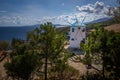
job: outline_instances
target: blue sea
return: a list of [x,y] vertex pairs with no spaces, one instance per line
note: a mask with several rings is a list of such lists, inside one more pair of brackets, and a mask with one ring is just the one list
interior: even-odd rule
[[24,26],[20,27],[16,26],[17,27],[13,26],[15,27],[0,27],[0,41],[5,40],[12,41],[13,38],[18,38],[24,40],[26,39],[27,32],[28,32],[36,28],[37,27],[39,26]]

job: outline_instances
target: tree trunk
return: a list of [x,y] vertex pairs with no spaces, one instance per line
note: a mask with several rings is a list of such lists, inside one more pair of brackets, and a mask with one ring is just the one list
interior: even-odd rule
[[47,80],[47,54],[46,52],[45,63],[45,80]]
[[47,80],[47,68],[48,64],[47,66],[48,60],[48,44],[49,46],[48,42],[49,43],[47,39],[46,44],[46,45],[45,49],[46,47],[45,51],[46,49],[45,57],[45,80]]
[[103,55],[102,59],[103,57],[103,68],[102,66],[103,70],[102,69],[103,80],[105,79],[104,69],[105,71],[105,55],[106,54],[102,53]]

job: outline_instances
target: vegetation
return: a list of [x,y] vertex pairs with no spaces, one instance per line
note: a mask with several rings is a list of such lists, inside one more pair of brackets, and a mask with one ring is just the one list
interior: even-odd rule
[[[96,61],[103,66],[102,74],[99,74],[99,78],[98,80],[104,79],[111,80],[118,80],[120,79],[120,75],[119,70],[120,72],[120,65],[119,67],[120,62],[120,58],[119,60],[120,54],[119,55],[120,49],[119,51],[120,47],[120,39],[119,41],[120,37],[120,33],[116,33],[112,31],[103,30],[105,29],[103,28],[107,25],[116,24],[114,23],[119,23],[120,21],[120,0],[117,0],[119,5],[117,8],[118,9],[111,9],[112,12],[114,12],[113,17],[111,20],[104,22],[97,23],[93,24],[88,24],[87,27],[88,29],[92,29],[94,27],[90,27],[91,25],[94,26],[95,30],[96,31],[93,31],[89,34],[85,44],[83,42],[81,45],[82,49],[86,52],[85,56],[82,61],[86,64],[90,66],[92,66],[93,63],[96,63]],[[93,73],[93,75],[87,75],[89,74],[82,76],[84,78],[82,78],[83,80],[88,79],[96,79],[96,78]],[[94,58],[98,60],[93,60]],[[101,63],[102,60],[102,65]]]
[[[64,37],[64,36],[60,34],[57,34],[57,33],[54,27],[51,23],[49,23],[41,25],[41,27],[39,28],[37,28],[32,32],[27,34],[29,35],[28,40],[31,40],[35,45],[36,47],[37,45],[41,48],[38,48],[38,49],[43,56],[45,65],[44,68],[45,76],[45,80],[47,80],[48,68],[48,61],[53,65],[59,58],[61,54],[59,54],[63,51]],[[32,33],[32,35],[30,34]]]
[[7,71],[8,76],[10,76],[14,79],[21,79],[26,80],[30,79],[31,75],[32,76],[31,74],[39,67],[40,63],[40,59],[38,55],[39,54],[37,54],[34,52],[28,49],[28,47],[29,45],[22,43],[21,40],[14,39],[12,40],[16,43],[13,43],[14,46],[13,47],[14,51],[11,53],[10,58],[10,62],[6,62],[4,66],[5,66],[5,68]]
[[67,34],[69,31],[69,27],[68,26],[64,27],[56,28],[59,33]]
[[[28,33],[28,40],[31,40],[31,43],[35,50],[36,49],[37,49],[42,57],[44,65],[44,70],[45,78],[43,79],[47,80],[49,78],[47,77],[52,78],[53,78],[53,76],[54,76],[54,78],[54,79],[59,78],[62,79],[62,77],[60,78],[61,77],[58,75],[60,71],[62,75],[62,72],[65,72],[67,76],[67,72],[65,71],[69,71],[67,70],[72,68],[68,68],[70,67],[66,65],[68,64],[65,64],[69,55],[65,55],[67,54],[67,53],[64,48],[65,37],[63,33],[59,32],[58,33],[55,27],[54,29],[54,25],[53,27],[52,23],[46,23],[42,25],[41,24],[40,28],[37,28],[33,31]],[[57,74],[56,75],[51,75],[53,74]],[[64,54],[65,52],[66,54]],[[55,68],[55,72],[54,70]],[[55,76],[57,75],[57,77]],[[69,76],[68,78],[70,78]],[[63,67],[64,66],[66,67]],[[58,68],[59,67],[61,68]],[[65,77],[65,74],[64,75]]]
[[5,68],[7,71],[8,76],[10,76],[14,79],[16,79],[29,80],[33,78],[37,71],[38,72],[43,72],[44,74],[44,79],[47,80],[48,78],[51,80],[55,79],[54,80],[58,79],[60,80],[65,79],[63,80],[68,80],[72,78],[76,79],[77,75],[78,74],[79,74],[77,70],[67,64],[67,61],[70,56],[70,54],[64,49],[65,37],[62,33],[57,32],[56,28],[51,24],[53,23],[44,23],[46,24],[42,24],[39,28],[37,28],[30,32],[28,32],[27,37],[27,41],[23,41],[18,39],[13,39],[11,44],[13,49],[13,51],[10,56],[10,61],[5,63]]
[[50,80],[66,80],[75,79],[73,80],[79,79],[79,74],[78,70],[75,69],[67,64],[63,61],[59,61],[57,64],[49,69],[50,72],[49,73],[50,76],[49,77]]
[[5,50],[9,47],[9,42],[5,40],[4,41],[0,41],[0,51]]
[[[100,73],[94,73],[96,74],[90,73],[85,75],[80,76],[80,80],[105,80],[102,78],[102,77]],[[106,80],[110,80],[108,79],[104,79]]]
[[[85,45],[83,42],[81,45],[83,50],[86,51],[85,58],[85,60],[83,61],[87,62],[87,65],[93,63],[93,60],[92,60],[94,56],[98,56],[101,57],[103,69],[102,72],[103,78],[104,80],[106,76],[107,77],[110,79],[115,79],[115,80],[117,79],[118,80],[120,77],[119,78],[120,75],[118,71],[120,71],[120,65],[119,67],[120,62],[120,58],[119,60],[120,54],[119,55],[120,50],[119,52],[120,46],[120,33],[115,33],[112,31],[108,31],[103,29],[105,28],[99,28],[101,29],[96,28],[96,30],[92,32],[91,33],[89,37],[87,39]],[[99,56],[100,55],[102,56]]]
[[[11,44],[13,49],[13,51],[10,56],[10,60],[4,64],[8,76],[10,76],[14,79],[31,80],[34,75],[37,72],[41,72],[43,73],[42,77],[44,77],[44,80],[68,80],[72,79],[74,80],[78,79],[85,80],[94,80],[92,79],[101,80],[101,79],[108,80],[119,80],[120,76],[120,65],[119,67],[120,61],[120,53],[119,55],[120,49],[120,33],[115,33],[112,31],[108,31],[103,28],[104,27],[111,24],[118,23],[120,19],[119,16],[119,12],[115,12],[114,18],[109,21],[94,24],[94,26],[95,30],[90,33],[87,38],[85,44],[84,42],[80,44],[81,48],[81,49],[85,51],[85,55],[83,59],[80,60],[89,67],[91,67],[93,63],[94,64],[99,64],[103,66],[102,70],[98,73],[94,74],[88,74],[81,76],[79,76],[79,72],[75,69],[72,67],[68,65],[67,61],[70,56],[70,54],[64,49],[65,37],[64,33],[65,34],[69,31],[68,27],[61,28],[57,29],[51,24],[53,23],[46,23],[39,26],[41,27],[34,29],[34,30],[27,33],[27,41],[23,41],[18,39],[13,39]],[[4,50],[8,47],[8,43],[5,40],[4,42],[0,42],[0,50]],[[88,28],[88,29],[92,29],[89,26],[92,26],[88,24]]]

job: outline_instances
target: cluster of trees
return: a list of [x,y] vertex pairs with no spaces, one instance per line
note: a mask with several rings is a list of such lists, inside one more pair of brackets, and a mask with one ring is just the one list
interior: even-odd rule
[[[47,23],[40,25],[40,27],[35,29],[27,34],[27,41],[24,42],[24,41],[17,39],[13,39],[11,45],[13,49],[12,53],[10,55],[10,60],[7,62],[6,62],[4,66],[6,70],[7,75],[13,78],[13,79],[17,79],[28,80],[33,79],[34,75],[37,75],[38,71],[41,75],[42,72],[42,76],[44,80],[48,80],[46,79],[53,80],[67,80],[74,79],[74,80],[78,79],[79,73],[77,70],[67,64],[67,60],[70,56],[70,54],[65,50],[64,49],[65,36],[61,33],[58,33],[54,27],[51,23]],[[96,63],[96,61],[92,59],[94,58],[92,57],[97,57],[99,61],[99,63],[103,66],[101,74],[98,74],[97,77],[93,75],[86,75],[81,77],[81,79],[86,80],[91,80],[95,79],[99,80],[104,79],[119,80],[120,76],[120,72],[119,74],[120,68],[120,53],[119,55],[120,49],[120,33],[115,33],[112,31],[108,31],[103,28],[100,29],[96,28],[95,31],[91,32],[86,41],[86,43],[83,43],[80,45],[85,52],[86,52],[83,62],[91,67],[92,63]],[[117,24],[120,20],[120,9],[118,5],[118,9],[114,11],[114,19]],[[8,48],[9,43],[5,41],[1,42],[0,43],[0,50],[6,50],[7,46]],[[120,5],[120,0],[118,0],[118,1]]]
[[[119,55],[120,49],[120,33],[115,33],[112,31],[108,31],[103,28],[98,29],[97,27],[95,30],[91,32],[89,36],[88,36],[85,45],[83,42],[81,45],[82,48],[86,53],[83,61],[88,65],[93,65],[91,64],[96,62],[93,59],[93,57],[99,57],[99,59],[100,61],[97,60],[97,62],[98,62],[103,66],[101,74],[103,79],[106,79],[119,80],[120,76],[120,64],[119,66],[120,62],[120,53]],[[101,63],[102,60],[102,65]]]
[[13,80],[16,79],[23,79],[27,80],[31,77],[31,73],[32,74],[34,70],[38,68],[38,66],[42,64],[40,61],[40,59],[39,55],[35,53],[35,52],[31,50],[28,44],[24,44],[21,40],[17,39],[13,39],[12,44],[13,50],[11,54],[10,55],[10,61],[6,62],[4,65],[4,66],[7,71],[6,70],[7,75],[12,77]]
[[67,63],[67,59],[69,58],[70,54],[65,50],[64,49],[65,36],[61,33],[58,33],[52,24],[53,23],[46,23],[41,25],[40,26],[40,27],[35,29],[32,31],[27,33],[27,41],[23,41],[18,39],[13,39],[11,44],[13,49],[13,50],[10,56],[10,60],[9,61],[4,64],[6,65],[4,65],[7,72],[8,76],[12,77],[13,79],[17,79],[28,80],[33,79],[34,75],[41,74],[43,75],[41,77],[45,80],[49,79],[50,80],[57,80],[55,79],[62,80],[70,80],[71,78],[76,79],[77,75],[78,75],[78,71],[72,67],[70,67]]
[[[92,66],[92,62],[93,63],[101,64],[103,66],[101,74],[97,74],[98,80],[104,79],[107,80],[105,79],[112,80],[119,80],[120,78],[120,64],[119,66],[120,62],[120,57],[119,59],[120,55],[119,53],[120,51],[120,33],[114,33],[114,31],[108,31],[103,28],[104,26],[101,28],[100,29],[101,25],[97,24],[95,26],[95,30],[89,34],[85,44],[84,43],[80,44],[80,45],[85,52],[86,52],[85,56],[83,60],[80,60],[89,66]],[[109,9],[112,13],[113,19],[107,22],[107,24],[109,24],[120,23],[120,0],[116,0],[118,4],[119,5],[115,8],[111,8]],[[97,78],[93,75],[86,75],[83,77],[87,77],[82,79],[95,79]],[[109,13],[107,14],[111,16],[111,13]],[[102,24],[104,24],[103,22]],[[94,59],[95,57],[95,61]],[[106,25],[106,22],[105,23]]]

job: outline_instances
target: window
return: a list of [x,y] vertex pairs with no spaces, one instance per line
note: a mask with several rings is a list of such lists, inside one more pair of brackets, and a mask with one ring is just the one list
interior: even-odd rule
[[74,41],[74,38],[70,39],[73,41]]
[[72,28],[72,32],[74,32],[74,28]]
[[80,27],[77,28],[80,30]]
[[67,39],[70,40],[70,36],[67,36]]
[[85,28],[83,28],[82,31],[83,33],[85,30]]
[[85,41],[85,38],[83,38],[83,41]]
[[85,43],[85,38],[83,38],[82,42]]

